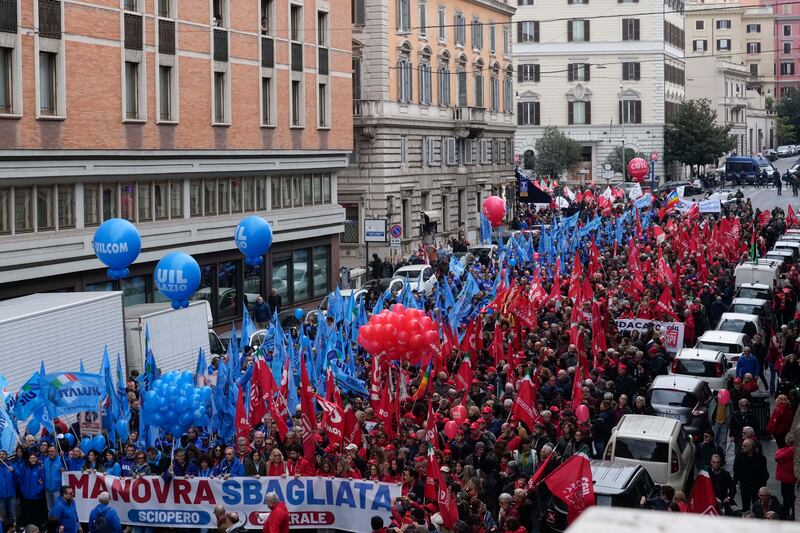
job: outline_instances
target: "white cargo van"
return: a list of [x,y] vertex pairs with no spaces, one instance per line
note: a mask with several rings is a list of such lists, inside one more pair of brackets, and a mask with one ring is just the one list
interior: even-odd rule
[[623,416],[613,431],[605,450],[604,459],[613,461],[643,465],[655,483],[662,485],[666,484],[671,486],[676,490],[686,490],[694,473],[694,462],[695,452],[694,445],[680,422],[672,418],[654,416],[629,414]]
[[759,264],[745,263],[737,266],[735,270],[735,285],[738,287],[745,283],[763,284],[772,287],[776,286],[780,279],[780,268],[778,263],[774,261],[759,261]]

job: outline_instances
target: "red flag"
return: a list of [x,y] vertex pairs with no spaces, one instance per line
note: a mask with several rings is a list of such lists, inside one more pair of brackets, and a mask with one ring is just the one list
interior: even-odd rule
[[765,227],[769,222],[771,218],[771,212],[768,210],[764,210],[759,214],[758,218],[758,222],[761,227]]
[[427,443],[437,449],[440,447],[439,444],[438,433],[436,424],[436,420],[433,413],[432,402],[432,397],[429,397],[428,402],[428,409],[426,423],[425,422],[426,437]]
[[555,262],[553,283],[551,291],[548,300],[553,300],[560,301],[561,294],[560,283],[560,257],[558,257]]
[[589,276],[591,277],[597,272],[601,269],[600,262],[599,263],[600,254],[593,237],[590,243],[589,264]]
[[439,473],[440,469],[433,447],[429,445],[428,450],[424,491],[423,495],[426,500],[434,501],[438,501],[438,494],[437,481],[439,478]]
[[534,424],[539,420],[540,416],[536,406],[536,396],[532,380],[530,374],[527,374],[520,384],[519,390],[511,411],[511,417],[526,425],[529,431],[532,431]]
[[345,446],[352,443],[357,445],[360,447],[364,445],[363,434],[363,430],[353,410],[348,406],[344,411],[344,442]]
[[653,235],[657,244],[661,244],[666,238],[666,234],[664,230],[660,227],[657,225],[653,225]]
[[787,223],[789,227],[791,227],[797,224],[798,220],[795,212],[790,203],[788,206],[786,219],[786,223]]
[[[673,282],[673,273],[670,267],[665,258],[659,257],[658,264],[658,271],[659,279],[663,284],[671,286]],[[661,255],[660,248],[659,249],[659,255]]]
[[470,357],[470,352],[466,352],[460,367],[455,377],[456,390],[460,390],[464,391],[464,394],[467,394],[472,383],[473,375]]
[[535,489],[543,480],[548,469],[549,464],[556,454],[551,452],[544,461],[541,462],[533,474],[528,483],[528,491]]
[[576,454],[569,458],[548,476],[544,481],[553,495],[564,502],[567,506],[568,511],[567,518],[567,524],[571,524],[586,508],[596,504],[590,462],[584,454]]
[[392,414],[393,410],[390,388],[388,382],[381,390],[381,397],[379,405],[375,412],[376,417],[384,423],[384,431],[391,440],[395,437]]
[[249,438],[251,427],[245,407],[243,387],[239,387],[237,403],[235,414],[236,426],[236,434],[237,438],[242,437]]
[[326,433],[330,444],[334,446],[338,444],[341,450],[343,444],[345,427],[343,408],[336,402],[329,401],[316,396],[317,401],[324,412],[321,424],[323,429]]
[[583,275],[579,252],[576,249],[574,260],[574,264],[570,279],[570,285],[568,291],[568,297],[577,302],[578,293],[581,289],[581,283]]
[[260,424],[267,411],[265,403],[267,399],[262,390],[262,384],[266,381],[261,377],[261,373],[265,370],[271,374],[263,359],[257,359],[254,364],[252,377],[250,381],[249,402],[249,422],[251,427]]
[[376,412],[381,403],[383,387],[381,385],[382,382],[381,377],[381,354],[377,354],[372,359],[372,363],[370,375],[370,405]]
[[686,219],[690,221],[699,217],[699,203],[695,202],[693,202],[693,203],[689,210],[687,211],[686,215]]
[[672,307],[672,303],[671,292],[669,287],[665,286],[660,296],[656,307],[662,312],[669,316],[672,320],[677,320],[678,318],[675,312]]
[[305,358],[301,356],[301,374],[300,378],[301,384],[299,397],[302,411],[301,419],[304,430],[303,440],[304,456],[308,461],[313,461],[318,430],[317,423],[313,401],[314,393],[311,387],[309,378],[306,369]]
[[712,482],[706,471],[700,471],[695,480],[687,508],[687,512],[692,513],[710,515],[719,515],[719,511],[717,507],[717,500]]
[[577,364],[575,371],[571,399],[573,410],[579,405],[583,404],[584,400],[582,390],[582,374],[581,365]]
[[271,402],[271,412],[274,406],[275,411],[284,422],[286,425],[286,420],[291,418],[291,413],[289,412],[288,401],[288,376],[290,371],[289,366],[289,360],[287,357],[281,379],[281,382],[275,402]]
[[674,299],[679,302],[683,300],[682,288],[681,283],[681,265],[680,261],[676,261],[675,266],[672,285],[674,293]]

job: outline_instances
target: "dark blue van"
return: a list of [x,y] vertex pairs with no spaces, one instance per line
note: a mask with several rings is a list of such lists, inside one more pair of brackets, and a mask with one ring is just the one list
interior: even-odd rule
[[758,184],[760,175],[766,170],[770,175],[776,170],[766,158],[758,156],[732,156],[727,159],[725,163],[725,172],[726,180],[737,182],[738,185],[745,184]]

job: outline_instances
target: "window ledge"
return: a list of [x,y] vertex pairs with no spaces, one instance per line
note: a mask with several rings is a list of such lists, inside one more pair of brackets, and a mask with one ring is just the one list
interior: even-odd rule
[[127,118],[122,120],[123,123],[134,124],[142,124],[148,122],[144,119],[127,119]]
[[276,128],[276,124],[263,124],[263,122],[260,126],[261,128],[268,129],[274,129]]
[[305,129],[305,126],[303,125],[293,125],[289,127],[291,128],[289,129],[300,130]]
[[23,117],[23,115],[18,113],[0,113],[0,119],[12,119],[16,120],[24,118]]
[[397,30],[396,33],[397,35],[408,36],[406,35],[411,35],[411,30]]
[[216,122],[212,122],[212,127],[230,127],[231,125],[231,123],[224,123]]
[[38,115],[36,120],[49,121],[62,121],[66,120],[66,116],[62,115]]
[[327,131],[331,130],[331,127],[329,126],[318,126],[317,128],[318,130]]
[[418,36],[418,40],[428,43],[428,38],[427,34],[421,34]]
[[169,126],[178,125],[180,121],[176,120],[159,120],[155,122],[158,125],[165,125]]

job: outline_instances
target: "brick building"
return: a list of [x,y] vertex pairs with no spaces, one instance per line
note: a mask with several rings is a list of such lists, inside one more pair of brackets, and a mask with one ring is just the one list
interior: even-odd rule
[[[352,144],[350,4],[335,0],[0,0],[0,299],[33,292],[122,289],[129,304],[164,300],[153,286],[152,273],[156,260],[175,248],[191,253],[201,265],[204,283],[198,296],[210,299],[218,324],[241,312],[241,304],[276,287],[283,295],[284,307],[322,298],[336,282],[344,212],[337,202],[337,172],[346,166]],[[128,279],[111,284],[91,250],[92,233],[103,220],[119,216],[135,222],[143,237],[143,250]],[[232,239],[235,224],[248,213],[259,213],[271,223],[276,240],[262,268],[247,268]]]

